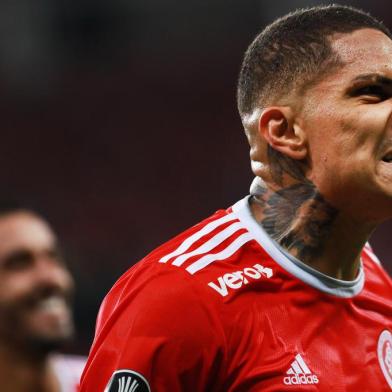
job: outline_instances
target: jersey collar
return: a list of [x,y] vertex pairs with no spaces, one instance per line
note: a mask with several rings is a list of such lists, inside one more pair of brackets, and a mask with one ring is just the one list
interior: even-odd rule
[[348,281],[336,279],[322,273],[302,262],[290,254],[273,240],[269,236],[255,220],[250,210],[249,201],[250,195],[235,204],[232,209],[235,214],[252,236],[269,255],[277,263],[284,269],[305,283],[321,291],[338,297],[349,298],[359,294],[364,287],[365,277],[362,260],[361,259],[358,276],[354,280]]

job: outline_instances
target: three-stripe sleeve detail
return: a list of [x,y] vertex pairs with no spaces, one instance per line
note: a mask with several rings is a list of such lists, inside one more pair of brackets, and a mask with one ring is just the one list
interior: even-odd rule
[[201,258],[186,268],[186,270],[192,274],[199,271],[213,262],[219,260],[223,260],[229,257],[237,251],[244,244],[252,239],[251,235],[249,233],[245,233],[235,239],[229,246],[220,252],[216,254],[209,254]]
[[[171,259],[171,264],[178,267],[182,265],[192,257],[194,261],[185,268],[190,274],[194,274],[217,260],[223,260],[233,255],[239,248],[252,239],[251,235],[247,232],[238,233],[245,230],[243,224],[237,220],[233,213],[230,213],[221,218],[214,220],[206,225],[186,239],[172,252],[162,257],[159,261],[161,263],[166,263]],[[202,243],[198,246],[194,247],[195,243],[209,234],[211,238],[206,238],[206,241]],[[219,245],[220,251],[214,251]],[[225,242],[224,249],[221,245]],[[219,228],[224,225],[223,230]],[[239,235],[235,235],[237,232]],[[231,223],[228,225],[224,224]]]
[[173,257],[180,255],[189,249],[192,245],[194,243],[205,235],[209,234],[211,232],[219,226],[225,223],[235,219],[234,214],[228,214],[221,218],[211,222],[205,226],[200,230],[189,237],[175,250],[169,254],[161,258],[158,262],[165,263]]

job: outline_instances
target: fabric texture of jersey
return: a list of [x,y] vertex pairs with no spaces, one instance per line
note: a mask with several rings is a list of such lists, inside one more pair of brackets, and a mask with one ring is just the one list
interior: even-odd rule
[[392,281],[367,245],[363,248],[359,273],[355,281],[343,281],[331,278],[303,264],[292,257],[270,239],[253,218],[246,198],[227,210],[221,210],[155,250],[121,277],[106,297],[101,307],[97,322],[96,335],[81,382],[81,392],[148,391],[224,392],[283,391],[388,391],[392,389]]

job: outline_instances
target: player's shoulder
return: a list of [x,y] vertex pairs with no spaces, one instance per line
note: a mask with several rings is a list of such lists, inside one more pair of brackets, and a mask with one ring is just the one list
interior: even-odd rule
[[[231,208],[218,210],[213,214],[205,219],[189,228],[156,248],[129,270],[130,274],[144,266],[165,266],[182,267],[177,270],[185,269],[192,275],[201,269],[212,264],[212,259],[217,260],[223,260],[227,254],[234,252],[251,239],[250,235],[244,224],[240,220],[237,214]],[[196,262],[202,258],[202,262]]]
[[196,273],[202,270],[208,271],[208,267],[214,264],[215,261],[227,260],[239,249],[252,239],[250,234],[235,212],[231,208],[224,210],[219,210],[206,219],[198,223],[158,248],[145,258],[145,261],[173,267],[180,267],[191,275],[196,275]]
[[373,290],[377,287],[381,290],[387,290],[389,293],[392,288],[392,280],[390,276],[383,266],[381,262],[376,255],[368,242],[363,248],[361,256],[366,277],[366,281],[368,285],[372,285]]
[[[189,341],[190,331],[192,336],[192,341],[198,341],[210,335],[212,330],[221,331],[221,320],[215,307],[220,305],[206,284],[202,284],[198,276],[194,276],[196,272],[190,271],[185,268],[193,264],[213,251],[216,256],[224,248],[212,250],[219,244],[213,245],[212,241],[220,232],[222,236],[230,236],[226,230],[238,223],[238,219],[229,210],[218,210],[211,216],[160,246],[130,268],[115,284],[106,296],[101,306],[97,321],[98,336],[104,336],[110,329],[114,328],[122,333],[132,324],[134,330],[141,330],[153,336],[157,335],[173,336],[185,342]],[[236,231],[235,226],[231,229],[234,236]]]
[[[163,274],[171,281],[177,277],[181,279],[189,279],[195,284],[202,283],[204,287],[206,282],[228,273],[246,270],[251,274],[257,275],[263,268],[259,262],[270,258],[259,244],[243,216],[239,211],[238,204],[248,205],[246,199],[227,209],[218,211],[206,219],[187,230],[161,246],[151,253],[137,265],[131,274],[146,268],[149,270],[149,276]],[[238,280],[234,276],[232,280]],[[253,267],[254,272],[250,271]]]
[[[109,297],[117,297],[126,292],[154,289],[171,296],[174,300],[182,300],[197,293],[197,298],[203,300],[207,296],[216,296],[217,292],[223,296],[231,288],[247,283],[247,277],[252,280],[270,275],[267,269],[263,263],[268,257],[249,230],[234,206],[224,210],[219,210],[210,216],[157,248],[129,269],[120,279],[109,293]],[[170,303],[170,297],[166,301]]]

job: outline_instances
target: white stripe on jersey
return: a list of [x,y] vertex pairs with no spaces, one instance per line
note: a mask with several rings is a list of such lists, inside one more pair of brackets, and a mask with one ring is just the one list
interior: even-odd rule
[[375,262],[376,264],[381,265],[381,261],[378,258],[373,251],[373,250],[369,242],[366,242],[364,249],[366,253],[371,259],[371,260]]
[[311,372],[310,370],[302,358],[300,354],[297,354],[295,357],[299,365],[302,369],[304,374],[311,374]]
[[364,248],[363,248],[365,252],[369,257],[372,261],[379,265],[381,265],[381,263],[377,256],[374,254],[372,249],[368,243],[367,243]]
[[243,245],[247,242],[253,239],[251,235],[248,232],[241,235],[235,239],[232,243],[219,253],[213,254],[209,254],[201,258],[186,268],[187,271],[192,274],[199,271],[215,261],[225,259],[229,257],[233,254]]
[[232,220],[238,219],[232,212],[216,220],[209,223],[200,230],[195,233],[189,237],[183,242],[181,244],[178,248],[169,254],[163,257],[158,261],[161,263],[165,263],[173,257],[183,254],[186,251],[198,240],[205,235],[210,233],[216,228],[221,225]]
[[180,266],[188,259],[193,256],[203,254],[208,252],[220,244],[229,237],[237,231],[245,227],[239,222],[235,222],[224,229],[209,240],[191,252],[182,254],[175,259],[172,264],[176,266]]
[[301,368],[298,362],[297,361],[293,361],[291,364],[291,367],[294,369],[295,373],[300,374],[304,373],[304,372]]

